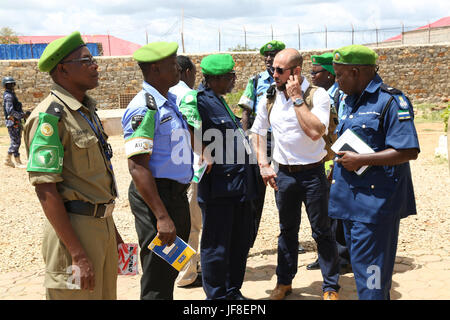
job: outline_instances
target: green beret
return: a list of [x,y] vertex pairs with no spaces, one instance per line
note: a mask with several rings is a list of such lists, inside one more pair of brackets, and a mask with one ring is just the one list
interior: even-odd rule
[[231,55],[229,54],[213,54],[207,56],[203,58],[200,64],[201,69],[203,74],[210,75],[220,75],[225,74],[233,70],[235,63]]
[[133,53],[133,57],[137,62],[148,63],[159,61],[172,55],[176,53],[178,49],[178,44],[175,42],[155,42],[145,45],[138,49]]
[[48,44],[42,54],[39,60],[38,65],[39,70],[45,72],[49,72],[62,60],[71,53],[85,44],[81,37],[80,33],[77,31],[65,37],[57,39]]
[[365,46],[361,45],[350,45],[338,49],[333,52],[333,63],[337,64],[358,65],[375,65],[377,60],[378,56],[375,51]]
[[265,52],[274,51],[280,51],[284,49],[285,49],[285,45],[283,42],[275,40],[273,40],[263,45],[260,49],[260,54],[264,56]]
[[313,65],[319,65],[332,74],[335,75],[334,69],[332,64],[333,62],[333,53],[329,52],[328,52],[321,55],[313,55],[311,56],[311,60]]

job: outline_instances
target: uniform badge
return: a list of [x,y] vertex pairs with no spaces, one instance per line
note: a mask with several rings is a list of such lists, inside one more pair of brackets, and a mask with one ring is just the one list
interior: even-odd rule
[[404,96],[400,96],[398,97],[399,99],[399,104],[401,109],[407,110],[408,108],[408,104],[403,97]]
[[144,115],[134,115],[131,120],[131,124],[133,131],[136,131],[140,125],[143,119],[144,119]]
[[398,110],[398,117],[399,121],[407,120],[411,119],[411,118],[410,114],[408,110]]
[[171,120],[172,120],[172,116],[169,116],[161,120],[160,124],[166,123],[167,122]]
[[337,51],[334,57],[334,60],[337,61],[339,61],[341,57],[340,53],[338,52]]
[[48,123],[43,123],[41,126],[40,130],[43,135],[47,137],[49,137],[53,135],[54,131],[52,126]]
[[272,44],[269,44],[267,45],[267,49],[270,49],[268,50],[272,49],[273,45],[272,47]]

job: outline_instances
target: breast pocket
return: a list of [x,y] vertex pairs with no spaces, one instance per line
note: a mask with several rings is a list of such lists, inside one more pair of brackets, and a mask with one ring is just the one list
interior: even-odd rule
[[216,127],[220,128],[231,129],[235,129],[236,127],[232,120],[231,121],[230,117],[219,115],[221,116],[213,116],[212,115],[211,120]]
[[379,130],[380,120],[371,118],[370,119],[366,119],[359,122],[359,123],[352,126],[352,130],[366,142],[375,151],[379,151],[384,149],[384,140],[385,138],[384,133]]
[[85,134],[80,135],[73,132],[71,133],[74,146],[73,150],[72,148],[71,159],[72,165],[75,170],[80,173],[93,172],[98,166],[100,162],[102,165],[104,161],[100,150],[98,144],[98,140],[95,135]]

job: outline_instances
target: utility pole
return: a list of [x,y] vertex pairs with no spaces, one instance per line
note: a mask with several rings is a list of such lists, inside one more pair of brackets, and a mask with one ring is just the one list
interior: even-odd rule
[[300,27],[298,24],[298,45],[300,51],[301,49],[301,36]]
[[354,43],[354,28],[353,24],[351,24],[352,30],[352,46]]
[[219,53],[221,50],[221,36],[220,27],[219,29],[219,33],[218,31],[219,39]]
[[181,35],[182,49],[183,53],[185,53],[184,38],[184,8],[182,8],[181,21],[182,22],[181,25]]
[[146,35],[146,44],[148,44],[148,33],[147,28],[145,33]]
[[244,48],[246,52],[247,50],[247,42],[246,31],[245,26],[243,27],[244,33]]
[[273,41],[273,27],[271,24],[271,38]]
[[327,48],[327,27],[325,24],[325,48]]

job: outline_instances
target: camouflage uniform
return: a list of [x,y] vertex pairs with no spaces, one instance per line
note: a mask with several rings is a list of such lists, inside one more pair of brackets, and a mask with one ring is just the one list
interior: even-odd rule
[[15,94],[11,90],[6,89],[3,96],[3,105],[6,122],[6,127],[7,127],[11,142],[10,146],[8,150],[8,154],[13,154],[15,158],[20,156],[19,152],[19,148],[21,144],[21,136],[23,128],[21,121],[24,117],[24,113],[22,109],[22,104],[18,100]]

